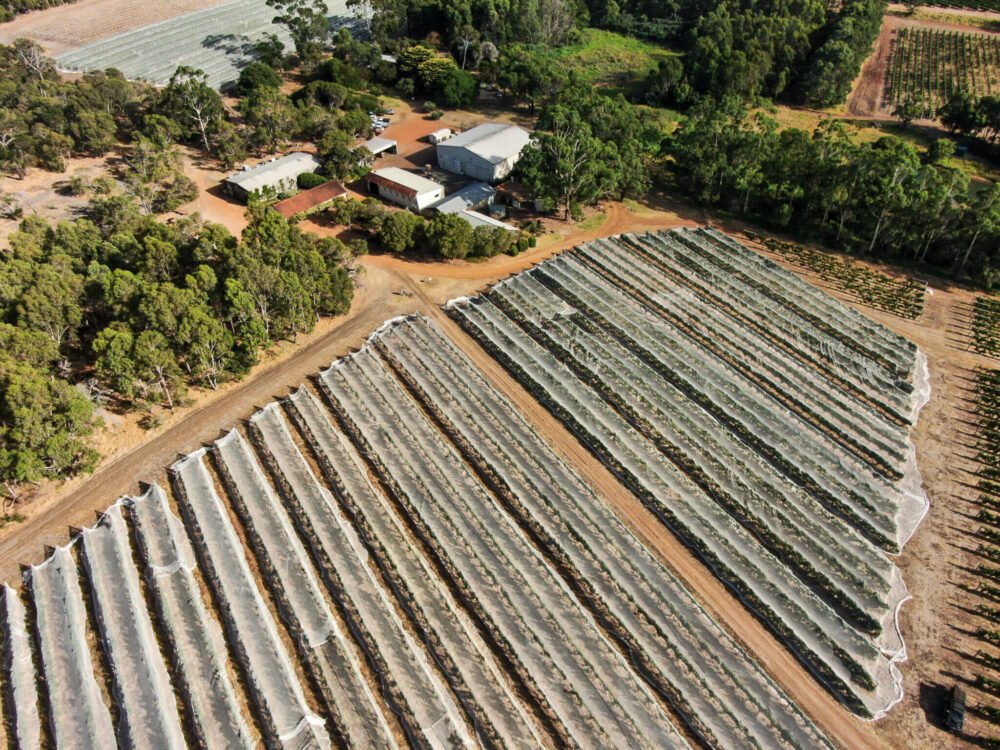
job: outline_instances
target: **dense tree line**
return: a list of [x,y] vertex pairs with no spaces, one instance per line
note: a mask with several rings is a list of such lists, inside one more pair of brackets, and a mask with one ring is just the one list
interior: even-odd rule
[[[995,145],[1000,135],[1000,96],[988,96],[977,97],[963,90],[958,90],[938,109],[936,114],[943,124],[954,133],[981,138]],[[910,106],[922,110],[924,105],[922,103],[908,102],[896,109],[909,110]]]
[[885,0],[845,0],[822,43],[817,46],[810,59],[798,86],[797,100],[810,106],[827,107],[842,103],[850,92],[854,80],[858,75],[878,36],[887,7]]
[[268,344],[312,329],[319,316],[341,314],[349,308],[354,289],[346,267],[356,253],[366,250],[363,243],[347,247],[337,240],[305,234],[272,210],[256,206],[240,242],[220,225],[204,223],[195,216],[168,225],[144,214],[129,196],[121,195],[96,200],[88,218],[52,224],[36,215],[23,220],[0,257],[0,472],[11,495],[21,484],[65,476],[92,467],[97,458],[84,439],[93,427],[93,404],[109,396],[132,408],[148,408],[157,404],[172,408],[183,402],[188,385],[210,387],[245,374]]
[[592,24],[678,46],[687,52],[682,60],[665,60],[649,79],[649,98],[657,103],[687,105],[700,96],[780,97],[808,105],[825,107],[843,102],[878,34],[887,5],[886,0],[848,0],[843,3],[829,3],[824,0],[667,0],[653,3],[648,0],[587,0]]
[[596,92],[593,87],[572,80],[550,96],[541,110],[533,140],[524,148],[515,170],[515,176],[530,194],[552,207],[561,206],[566,217],[581,217],[581,206],[608,196],[622,197],[627,194],[635,195],[643,193],[648,162],[658,149],[659,133],[643,126],[634,107],[620,96],[610,97]]
[[499,47],[516,42],[549,46],[558,46],[572,40],[578,28],[587,24],[587,8],[581,0],[350,0],[356,4],[367,4],[374,13],[370,26],[374,39],[384,46],[399,38],[422,39],[435,35],[448,45],[461,46],[463,37],[474,35],[476,42],[487,41]]
[[[536,244],[533,237],[497,227],[473,226],[462,218],[452,214],[435,214],[430,220],[406,210],[390,210],[379,200],[371,198],[361,201],[354,199],[337,200],[327,212],[328,217],[336,224],[354,228],[367,235],[384,250],[400,254],[419,254],[449,259],[488,258],[502,253],[517,254]],[[364,245],[365,240],[356,240]]]
[[[575,41],[579,27],[593,25],[679,47],[685,55],[665,59],[649,77],[647,90],[650,103],[687,106],[702,96],[780,97],[812,106],[829,106],[842,102],[877,37],[887,5],[886,0],[847,0],[841,4],[820,0],[554,0],[363,0],[375,12],[370,25],[377,43],[392,49],[410,39],[428,39],[448,47],[463,71],[471,60],[473,69],[486,61],[491,75],[494,56],[514,60],[524,56],[532,45],[545,50]],[[530,74],[520,73],[518,79],[530,79]]]
[[16,15],[27,12],[52,7],[74,1],[75,0],[3,0],[0,4],[0,22],[12,20]]
[[902,262],[925,262],[992,287],[1000,282],[1000,184],[971,184],[966,173],[921,159],[914,147],[890,135],[871,143],[853,143],[841,121],[827,120],[812,133],[795,128],[780,130],[766,112],[751,109],[733,97],[720,101],[706,100],[693,107],[675,132],[664,141],[667,165],[675,186],[703,205],[718,206],[803,239],[820,241],[864,256]]

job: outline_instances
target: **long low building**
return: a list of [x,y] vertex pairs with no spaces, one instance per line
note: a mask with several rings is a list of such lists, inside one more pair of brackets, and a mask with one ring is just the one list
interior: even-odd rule
[[378,156],[383,153],[387,153],[394,154],[398,153],[398,146],[397,141],[381,137],[374,137],[360,144],[374,156]]
[[457,213],[467,210],[472,210],[492,205],[497,191],[487,183],[479,182],[467,186],[449,195],[439,203],[433,206],[434,210],[443,213]]
[[418,212],[433,205],[445,197],[444,187],[438,183],[397,167],[388,167],[370,172],[365,177],[370,192],[377,192],[384,199]]
[[274,204],[273,208],[287,218],[291,218],[295,216],[304,216],[321,210],[333,201],[346,195],[347,191],[342,184],[335,180],[331,180],[314,188],[302,191],[291,197]]
[[303,152],[295,152],[238,172],[224,180],[222,184],[227,193],[244,201],[254,194],[271,193],[275,196],[295,190],[299,174],[316,172],[323,164],[315,155]]
[[455,213],[469,223],[474,228],[483,226],[495,229],[502,229],[512,232],[520,231],[514,226],[477,211],[469,210],[464,210]]

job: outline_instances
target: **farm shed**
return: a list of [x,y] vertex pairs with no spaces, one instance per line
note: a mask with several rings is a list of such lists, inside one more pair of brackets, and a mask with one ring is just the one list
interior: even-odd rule
[[397,142],[395,140],[379,137],[374,137],[362,143],[361,146],[368,150],[372,155],[377,157],[386,152],[393,154],[398,154]]
[[295,189],[298,175],[313,172],[321,166],[320,160],[314,155],[302,152],[296,152],[236,173],[223,181],[224,188],[228,194],[245,201],[251,194],[270,190],[277,194]]
[[314,188],[300,192],[294,196],[278,202],[273,207],[286,218],[290,218],[296,215],[313,213],[323,208],[334,200],[346,195],[347,191],[341,183],[335,180],[331,180]]
[[452,137],[453,134],[450,128],[443,128],[433,132],[428,135],[428,139],[430,143],[435,145]]
[[381,197],[415,211],[421,211],[444,198],[444,190],[443,186],[431,180],[419,176],[397,167],[388,167],[371,172],[365,177],[370,192],[378,192]]
[[523,148],[530,140],[529,132],[517,126],[500,123],[488,123],[473,128],[436,145],[437,159],[442,169],[487,182],[496,182],[506,177],[512,170],[518,159]]
[[479,182],[470,185],[448,196],[432,208],[441,213],[457,213],[462,211],[480,208],[491,205],[496,194],[496,190],[487,183]]
[[468,210],[457,212],[458,215],[472,225],[473,228],[484,226],[492,228],[501,228],[511,232],[518,232],[517,228],[513,226],[476,211]]

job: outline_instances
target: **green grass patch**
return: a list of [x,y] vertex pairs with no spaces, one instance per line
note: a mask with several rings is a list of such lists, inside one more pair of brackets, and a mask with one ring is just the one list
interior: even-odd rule
[[554,49],[535,48],[536,52],[546,55],[567,72],[574,72],[585,82],[598,86],[620,90],[623,94],[634,91],[650,71],[655,69],[660,60],[677,53],[648,42],[628,37],[606,30],[586,28],[581,30],[579,40],[574,44]]
[[607,218],[606,214],[600,213],[602,214],[597,214],[577,223],[576,228],[582,231],[592,231],[601,227]]
[[7,526],[25,521],[28,517],[23,514],[19,513],[10,513],[0,517],[0,528],[3,528]]

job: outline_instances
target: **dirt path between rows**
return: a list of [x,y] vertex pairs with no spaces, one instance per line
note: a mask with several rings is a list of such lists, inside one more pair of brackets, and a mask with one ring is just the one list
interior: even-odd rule
[[837,739],[842,747],[852,749],[887,747],[872,731],[870,725],[850,715],[754,617],[749,613],[702,563],[555,418],[438,307],[430,315],[500,391],[511,400],[542,438],[576,470],[608,503],[636,534],[684,584],[719,623],[752,654],[755,659],[781,687],[817,724],[829,737]]

